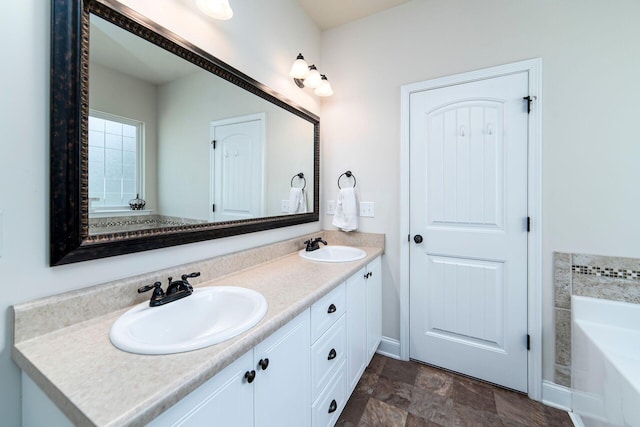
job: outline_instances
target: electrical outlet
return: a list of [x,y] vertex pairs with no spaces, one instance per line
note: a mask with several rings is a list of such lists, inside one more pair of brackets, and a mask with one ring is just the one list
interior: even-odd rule
[[335,211],[335,200],[327,200],[326,203],[326,214],[329,215],[334,215]]
[[360,216],[363,217],[374,217],[375,215],[375,211],[374,202],[360,202]]
[[281,212],[289,212],[289,201],[288,199],[286,200],[281,200]]

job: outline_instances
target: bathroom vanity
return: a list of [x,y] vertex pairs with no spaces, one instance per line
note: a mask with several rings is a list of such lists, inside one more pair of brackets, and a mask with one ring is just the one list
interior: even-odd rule
[[108,337],[110,326],[124,312],[125,308],[40,334],[25,326],[25,315],[38,323],[38,316],[51,315],[74,317],[68,310],[83,310],[82,301],[114,284],[103,285],[14,307],[16,319],[16,342],[12,351],[13,358],[23,370],[23,425],[155,425],[203,425],[203,420],[212,425],[257,426],[330,426],[334,424],[378,346],[381,338],[381,247],[363,247],[367,254],[362,260],[343,263],[320,263],[302,259],[296,252],[208,281],[205,276],[196,286],[227,285],[245,287],[260,292],[268,301],[268,310],[263,320],[250,330],[227,341],[202,349],[184,353],[150,356],[127,353],[113,347]]

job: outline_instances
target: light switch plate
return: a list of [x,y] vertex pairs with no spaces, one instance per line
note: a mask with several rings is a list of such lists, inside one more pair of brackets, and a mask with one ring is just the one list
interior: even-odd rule
[[375,209],[374,202],[360,202],[360,216],[363,217],[374,217],[375,215]]
[[286,200],[281,200],[281,212],[289,212],[289,201],[288,199]]
[[335,200],[327,200],[326,203],[326,214],[329,215],[334,215],[335,211]]

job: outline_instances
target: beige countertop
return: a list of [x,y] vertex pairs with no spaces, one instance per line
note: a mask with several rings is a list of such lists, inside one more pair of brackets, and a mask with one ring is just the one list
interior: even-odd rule
[[[294,253],[209,281],[204,276],[196,287],[223,285],[241,286],[260,292],[268,301],[268,310],[264,318],[252,329],[227,341],[202,349],[184,353],[158,356],[138,355],[121,351],[112,345],[108,335],[112,324],[128,307],[15,343],[12,352],[13,359],[67,416],[75,425],[120,426],[144,425],[185,396],[278,329],[382,253],[382,249],[377,247],[362,247],[368,254],[363,260],[345,263],[323,263],[306,261]],[[16,319],[21,309],[16,308]],[[18,323],[27,321],[18,318]]]

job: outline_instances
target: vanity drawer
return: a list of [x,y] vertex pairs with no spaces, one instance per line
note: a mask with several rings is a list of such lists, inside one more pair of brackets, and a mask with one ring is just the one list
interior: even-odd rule
[[346,390],[346,363],[343,361],[332,379],[320,396],[314,403],[312,407],[312,427],[330,427],[334,426],[347,401]]
[[313,343],[339,319],[345,311],[346,296],[345,289],[345,284],[343,283],[323,297],[311,306],[311,342]]
[[311,369],[312,401],[318,396],[327,385],[339,367],[345,359],[346,355],[346,333],[345,314],[312,346],[311,353]]

